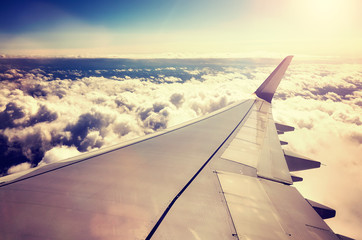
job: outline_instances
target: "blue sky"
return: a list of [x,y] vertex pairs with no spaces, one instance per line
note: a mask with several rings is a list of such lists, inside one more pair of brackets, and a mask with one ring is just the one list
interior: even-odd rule
[[173,56],[246,56],[258,55],[263,56],[283,56],[287,54],[318,56],[359,57],[362,52],[362,18],[357,9],[362,9],[362,3],[357,0],[292,0],[277,0],[273,1],[257,0],[227,1],[207,0],[159,0],[147,1],[143,0],[129,1],[116,0],[94,1],[15,1],[5,0],[0,9],[0,54],[31,55],[84,55],[105,56],[109,55],[122,56],[168,55]]
[[90,24],[101,25],[116,29],[123,28],[150,26],[155,27],[165,24],[167,22],[171,24],[166,27],[176,27],[172,25],[173,23],[182,28],[182,23],[196,24],[211,23],[220,20],[219,18],[227,18],[236,13],[240,13],[243,9],[234,9],[230,6],[238,2],[236,1],[218,1],[212,0],[208,1],[202,0],[193,1],[167,0],[159,0],[147,1],[143,0],[129,1],[103,0],[105,1],[5,1],[0,11],[2,20],[0,24],[2,31],[9,32],[17,32],[33,30],[43,30],[43,27],[48,27],[59,24],[71,17],[84,21]]

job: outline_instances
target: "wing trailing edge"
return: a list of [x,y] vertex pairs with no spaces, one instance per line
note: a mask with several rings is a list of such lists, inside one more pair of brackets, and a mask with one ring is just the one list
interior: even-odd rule
[[259,98],[263,99],[268,102],[271,103],[272,99],[277,88],[289,65],[293,57],[294,56],[287,56],[278,66],[269,76],[260,86],[255,92],[255,93]]

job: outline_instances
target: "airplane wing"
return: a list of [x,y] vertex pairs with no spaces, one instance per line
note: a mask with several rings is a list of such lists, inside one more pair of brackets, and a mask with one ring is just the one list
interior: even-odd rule
[[0,179],[0,234],[3,239],[203,239],[248,239],[259,240],[264,239],[333,240],[344,239],[339,235],[335,235],[322,218],[334,216],[334,210],[304,198],[292,185],[294,181],[300,181],[299,177],[292,175],[291,171],[319,167],[320,163],[296,154],[283,151],[277,134],[293,129],[282,124],[275,124],[271,113],[271,99],[292,58],[290,56],[284,59],[250,99],[232,105],[206,116],[139,139],[89,153],[65,161],[47,165],[12,180]]

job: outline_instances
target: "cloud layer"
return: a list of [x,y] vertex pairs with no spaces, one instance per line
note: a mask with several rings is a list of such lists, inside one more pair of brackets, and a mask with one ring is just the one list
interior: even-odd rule
[[[276,66],[277,62],[241,60],[98,60],[91,59],[85,60],[65,59],[51,60],[4,60],[0,70],[0,175],[9,174],[35,166],[41,163],[49,163],[140,136],[201,116],[249,96]],[[343,209],[343,213],[329,224],[337,231],[345,231],[353,237],[357,236],[362,217],[362,211],[355,211],[362,193],[360,173],[362,168],[360,160],[362,153],[362,71],[361,65],[313,64],[292,63],[273,100],[273,111],[275,120],[295,126],[297,131],[283,135],[281,139],[289,141],[287,148],[320,161],[328,166],[320,170],[300,173],[306,180],[297,186],[306,197],[328,204],[332,207]]]
[[33,68],[33,62],[23,64],[15,61],[0,73],[1,84],[0,97],[0,138],[2,150],[1,174],[7,174],[9,167],[26,162],[34,168],[40,161],[51,162],[59,159],[48,153],[54,149],[71,148],[81,152],[88,151],[147,134],[211,112],[243,98],[237,89],[250,93],[253,89],[247,81],[246,74],[229,71],[223,71],[221,66],[212,68],[204,66],[195,67],[179,66],[181,63],[175,62],[176,67],[162,66],[149,61],[147,66],[134,68],[145,63],[132,61],[113,68],[115,62],[100,64],[101,69],[92,68],[92,62],[86,62],[86,67],[78,62],[78,69],[65,69],[64,65],[74,65],[74,60],[58,60],[57,64],[51,64],[52,70],[45,70],[38,68]]

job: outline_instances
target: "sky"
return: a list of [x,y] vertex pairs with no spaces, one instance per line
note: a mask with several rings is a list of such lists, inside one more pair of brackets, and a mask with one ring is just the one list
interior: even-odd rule
[[139,0],[131,1],[115,0],[93,1],[62,1],[58,0],[44,1],[6,0],[1,2],[0,15],[0,54],[4,56],[57,56],[90,57],[134,57],[138,58],[161,57],[279,57],[289,55],[296,55],[302,57],[331,57],[359,59],[362,53],[362,17],[360,13],[362,2],[358,0],[276,0],[272,1],[256,0],[194,0],[190,1],[170,0]]

